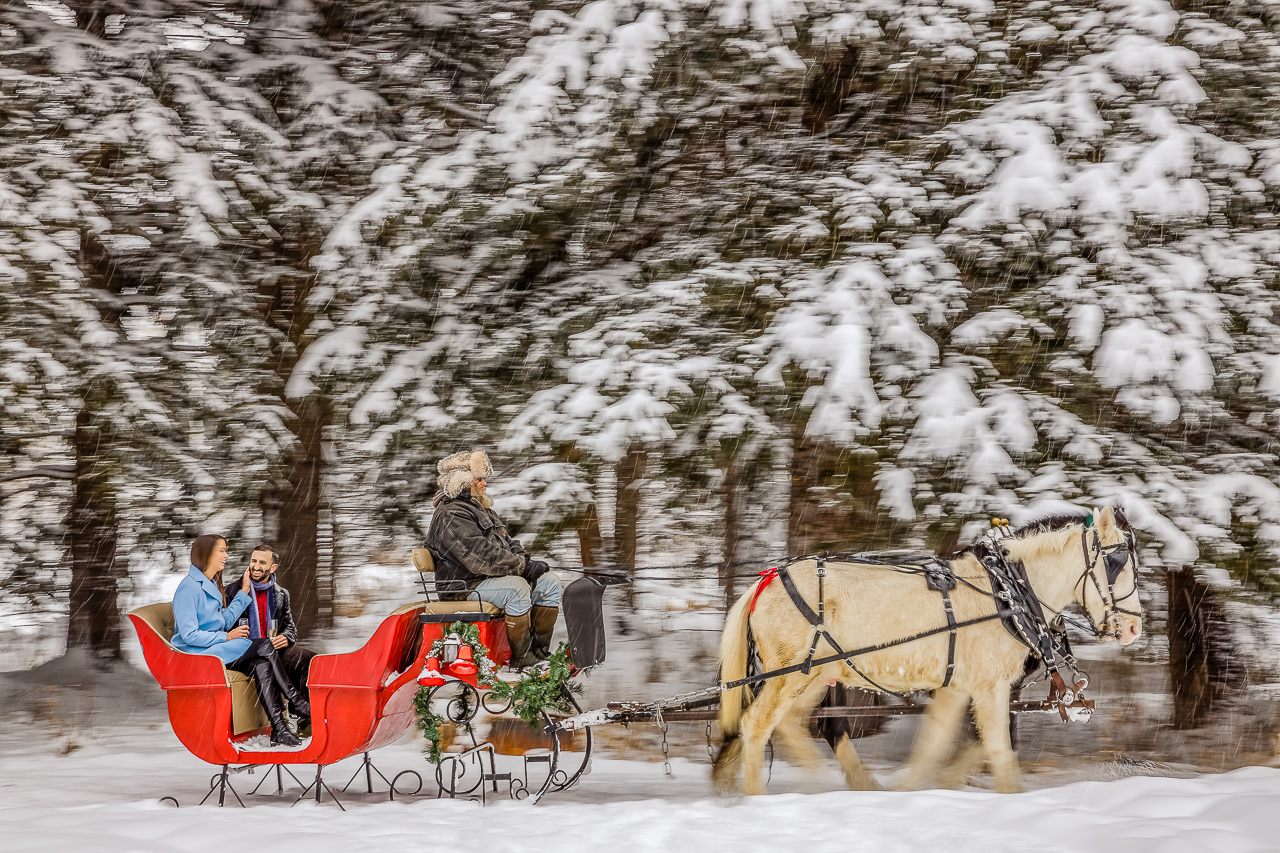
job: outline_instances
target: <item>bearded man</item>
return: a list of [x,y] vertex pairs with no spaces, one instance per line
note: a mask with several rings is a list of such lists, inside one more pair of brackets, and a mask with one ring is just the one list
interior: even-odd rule
[[492,508],[493,502],[487,493],[487,480],[493,473],[487,454],[482,449],[453,453],[438,464],[439,493],[434,498],[435,509],[426,543],[436,564],[436,579],[445,600],[461,600],[475,596],[504,610],[513,666],[526,667],[550,656],[552,635],[561,603],[561,584],[545,562],[534,560],[507,531],[504,523]]
[[[242,614],[242,622],[248,626],[250,640],[267,636],[277,651],[277,656],[288,679],[298,693],[309,702],[310,698],[307,683],[310,665],[317,652],[297,644],[298,631],[291,612],[289,591],[278,584],[276,575],[280,558],[271,545],[263,543],[256,546],[251,554],[249,567],[251,604]],[[305,728],[309,721],[301,717],[298,728]],[[235,591],[228,586],[227,595],[232,597]]]

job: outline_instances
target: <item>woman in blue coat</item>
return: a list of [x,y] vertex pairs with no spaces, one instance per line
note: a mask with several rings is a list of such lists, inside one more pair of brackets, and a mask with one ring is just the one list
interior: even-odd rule
[[271,722],[271,743],[297,747],[302,742],[286,727],[276,691],[282,692],[299,716],[299,726],[305,725],[310,715],[309,705],[297,692],[283,671],[270,638],[249,639],[248,625],[233,627],[250,602],[250,576],[247,569],[241,581],[241,589],[227,606],[223,606],[222,574],[227,558],[226,540],[219,535],[207,534],[197,538],[192,546],[190,573],[180,582],[173,599],[175,630],[171,643],[176,649],[190,653],[216,655],[228,668],[255,677],[260,700]]

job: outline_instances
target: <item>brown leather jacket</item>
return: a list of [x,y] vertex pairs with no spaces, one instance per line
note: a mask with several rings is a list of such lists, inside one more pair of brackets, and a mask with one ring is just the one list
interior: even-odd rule
[[523,577],[532,584],[546,569],[545,564],[530,559],[518,540],[509,536],[504,523],[496,513],[472,501],[469,489],[465,489],[455,498],[446,498],[435,508],[426,543],[436,564],[436,580],[442,589],[453,589],[454,593],[442,593],[442,598],[453,600],[465,599],[465,592],[487,578],[513,576]]

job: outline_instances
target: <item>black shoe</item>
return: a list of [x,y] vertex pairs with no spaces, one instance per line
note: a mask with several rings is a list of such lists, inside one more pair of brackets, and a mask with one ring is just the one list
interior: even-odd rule
[[296,747],[301,745],[302,741],[289,730],[285,725],[277,726],[273,725],[270,740],[272,745],[291,747]]

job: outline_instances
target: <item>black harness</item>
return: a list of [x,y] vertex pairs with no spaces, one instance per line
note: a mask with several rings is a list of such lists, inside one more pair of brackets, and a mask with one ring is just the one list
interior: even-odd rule
[[1009,634],[1025,646],[1038,661],[1050,679],[1056,683],[1061,680],[1060,669],[1065,666],[1071,670],[1073,685],[1077,681],[1079,674],[1069,644],[1061,614],[1051,621],[1045,614],[1042,604],[1032,588],[1024,564],[1019,560],[1009,560],[1007,551],[997,543],[982,542],[971,551],[987,573],[992,585],[992,594],[1002,605],[1002,624]]
[[[948,563],[934,556],[892,560],[865,554],[839,555],[839,560],[891,567],[899,571],[923,574],[928,588],[940,593],[948,625],[893,641],[847,651],[827,631],[824,621],[826,557],[800,557],[775,572],[792,603],[814,630],[804,662],[721,684],[721,691],[754,684],[796,671],[808,675],[813,668],[841,660],[873,688],[890,694],[894,692],[877,684],[858,668],[853,658],[947,632],[949,636],[947,663],[941,687],[949,687],[954,673],[957,630],[999,618],[1009,634],[1027,648],[1051,681],[1050,699],[1069,706],[1089,681],[1077,668],[1065,630],[1065,615],[1059,613],[1049,620],[1021,561],[1011,559],[997,538],[979,544],[970,551],[988,574],[992,589],[990,593],[955,575]],[[1099,639],[1109,635],[1106,630],[1111,612],[1141,615],[1116,605],[1137,593],[1137,587],[1117,600],[1112,587],[1133,554],[1136,574],[1136,553],[1131,532],[1125,530],[1125,542],[1110,546],[1101,545],[1099,532],[1087,522],[1082,537],[1086,569],[1074,587],[1091,578],[1105,608],[1101,626],[1089,624]],[[961,622],[956,621],[950,594],[959,581],[996,601],[995,613]],[[803,598],[789,572],[789,565],[815,558],[818,583],[818,608],[816,612]],[[1099,556],[1103,558],[1108,582],[1104,591],[1093,569]],[[815,658],[818,645],[824,639],[836,654]],[[1070,687],[1061,674],[1064,668],[1071,673]],[[1067,719],[1065,708],[1058,711]]]
[[[816,613],[804,599],[786,567],[777,569],[776,574],[791,601],[814,630],[805,660],[801,663],[721,684],[722,691],[758,683],[772,678],[796,672],[808,675],[813,668],[837,661],[845,663],[861,678],[877,690],[888,693],[895,692],[879,685],[859,669],[854,660],[858,656],[898,646],[943,633],[949,632],[948,661],[941,687],[949,686],[954,670],[955,634],[959,629],[1003,617],[1003,608],[998,607],[995,613],[959,622],[955,618],[949,593],[956,585],[956,578],[947,564],[934,558],[914,568],[923,573],[930,588],[941,593],[948,622],[947,626],[921,632],[905,638],[861,648],[845,651],[825,627],[824,614],[825,604],[824,587],[826,557],[801,557],[790,564],[816,558],[816,575],[818,579],[818,609]],[[818,645],[824,639],[837,653],[815,658]]]

